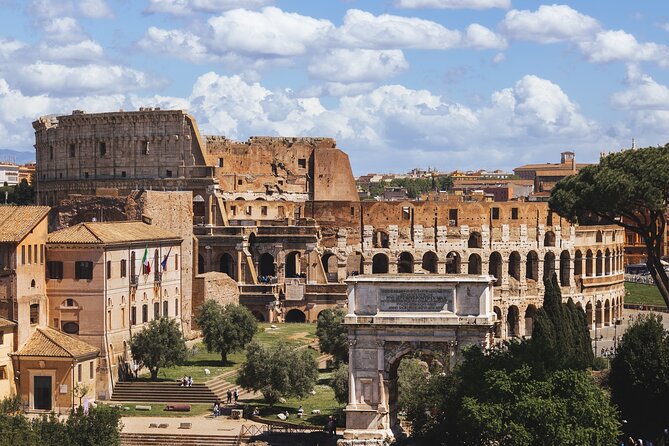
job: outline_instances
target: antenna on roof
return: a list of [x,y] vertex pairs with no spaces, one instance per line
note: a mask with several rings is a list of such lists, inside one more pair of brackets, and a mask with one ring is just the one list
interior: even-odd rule
[[632,144],[631,149],[635,149],[636,148],[635,145],[635,140],[636,139],[632,138]]

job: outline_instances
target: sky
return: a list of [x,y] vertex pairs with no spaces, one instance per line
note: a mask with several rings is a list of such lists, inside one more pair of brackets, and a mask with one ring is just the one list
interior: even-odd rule
[[506,170],[530,162],[559,162],[561,151],[574,151],[578,162],[595,162],[601,153],[636,146],[663,145],[669,141],[669,11],[665,1],[569,1],[558,4],[513,0],[0,0],[0,148],[30,152],[35,141],[31,122],[46,114],[63,115],[77,108],[90,113],[156,107],[187,110],[196,118],[201,132],[242,140],[261,135],[333,137],[349,157],[355,174],[390,172],[401,173],[413,168]]

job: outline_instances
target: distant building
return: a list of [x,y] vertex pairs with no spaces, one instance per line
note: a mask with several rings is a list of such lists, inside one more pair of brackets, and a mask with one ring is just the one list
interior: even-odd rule
[[584,167],[590,164],[586,163],[577,164],[575,158],[574,152],[567,151],[561,153],[561,160],[560,164],[548,163],[523,165],[514,169],[514,173],[521,179],[532,180],[534,183],[534,192],[529,200],[534,201],[546,201],[550,195],[550,192],[557,182],[566,177],[574,174]]
[[18,180],[19,184],[24,178],[29,184],[32,184],[33,178],[34,173],[35,175],[36,167],[36,162],[31,162],[23,165],[19,167],[18,176]]
[[11,163],[0,163],[0,187],[5,185],[10,186],[16,186],[19,182],[19,166],[15,164]]

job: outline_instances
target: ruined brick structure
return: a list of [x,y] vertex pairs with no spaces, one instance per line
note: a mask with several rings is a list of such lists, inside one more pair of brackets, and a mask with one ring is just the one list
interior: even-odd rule
[[543,275],[557,272],[565,299],[570,297],[587,312],[592,324],[610,324],[621,314],[623,301],[622,264],[623,232],[615,226],[577,227],[548,212],[546,203],[472,203],[460,201],[388,202],[359,202],[347,155],[329,138],[253,137],[242,143],[218,136],[200,138],[195,120],[183,111],[146,110],[88,115],[80,111],[68,116],[41,118],[35,122],[37,157],[37,191],[39,203],[53,204],[74,194],[128,196],[141,189],[180,190],[192,193],[192,222],[196,242],[193,248],[193,270],[198,274],[214,271],[225,272],[240,285],[240,300],[262,321],[314,321],[323,309],[347,304],[344,280],[350,275],[384,273],[416,273],[491,274],[497,278],[494,287],[494,305],[499,321],[496,332],[499,337],[530,335],[533,314],[543,301]]

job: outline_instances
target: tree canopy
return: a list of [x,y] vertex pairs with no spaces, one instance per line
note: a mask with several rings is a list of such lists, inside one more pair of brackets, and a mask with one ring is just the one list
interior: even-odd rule
[[559,181],[553,189],[549,202],[550,208],[562,216],[582,224],[593,223],[616,224],[639,235],[645,245],[647,266],[668,308],[669,308],[669,280],[660,261],[662,242],[666,228],[666,213],[669,202],[669,144],[662,147],[651,147],[635,150],[628,150],[608,155],[602,158],[599,164],[585,167],[576,174]]
[[226,363],[228,354],[241,350],[251,341],[257,330],[257,321],[251,312],[245,307],[240,305],[228,304],[224,306],[213,300],[206,300],[200,308],[196,321],[202,332],[204,344],[209,352],[220,352],[222,363]]
[[268,404],[273,405],[282,397],[305,397],[313,388],[317,382],[318,372],[316,361],[308,350],[294,350],[283,344],[269,347],[265,347],[255,342],[251,342],[246,348],[246,360],[240,368],[237,377],[237,384],[244,388],[262,393]]
[[396,178],[388,182],[383,182],[369,183],[368,190],[372,197],[383,195],[385,187],[402,187],[406,188],[408,197],[412,199],[419,197],[421,194],[435,190],[442,191],[451,189],[453,184],[451,176],[443,175],[432,178]]
[[609,379],[613,399],[620,408],[623,417],[627,422],[624,428],[629,435],[658,438],[667,426],[667,418],[664,406],[669,400],[669,333],[663,328],[661,315],[649,315],[639,317],[623,335],[615,356],[611,364]]
[[160,318],[150,322],[148,326],[141,331],[133,335],[130,341],[130,347],[133,358],[141,367],[145,367],[149,369],[152,380],[156,380],[160,368],[181,364],[185,360],[186,354],[186,346],[184,338],[175,320],[166,318]]
[[335,309],[324,309],[318,316],[316,334],[319,340],[319,347],[321,352],[332,354],[337,362],[348,362],[348,332],[345,326],[343,325],[345,314],[343,310],[337,308]]

